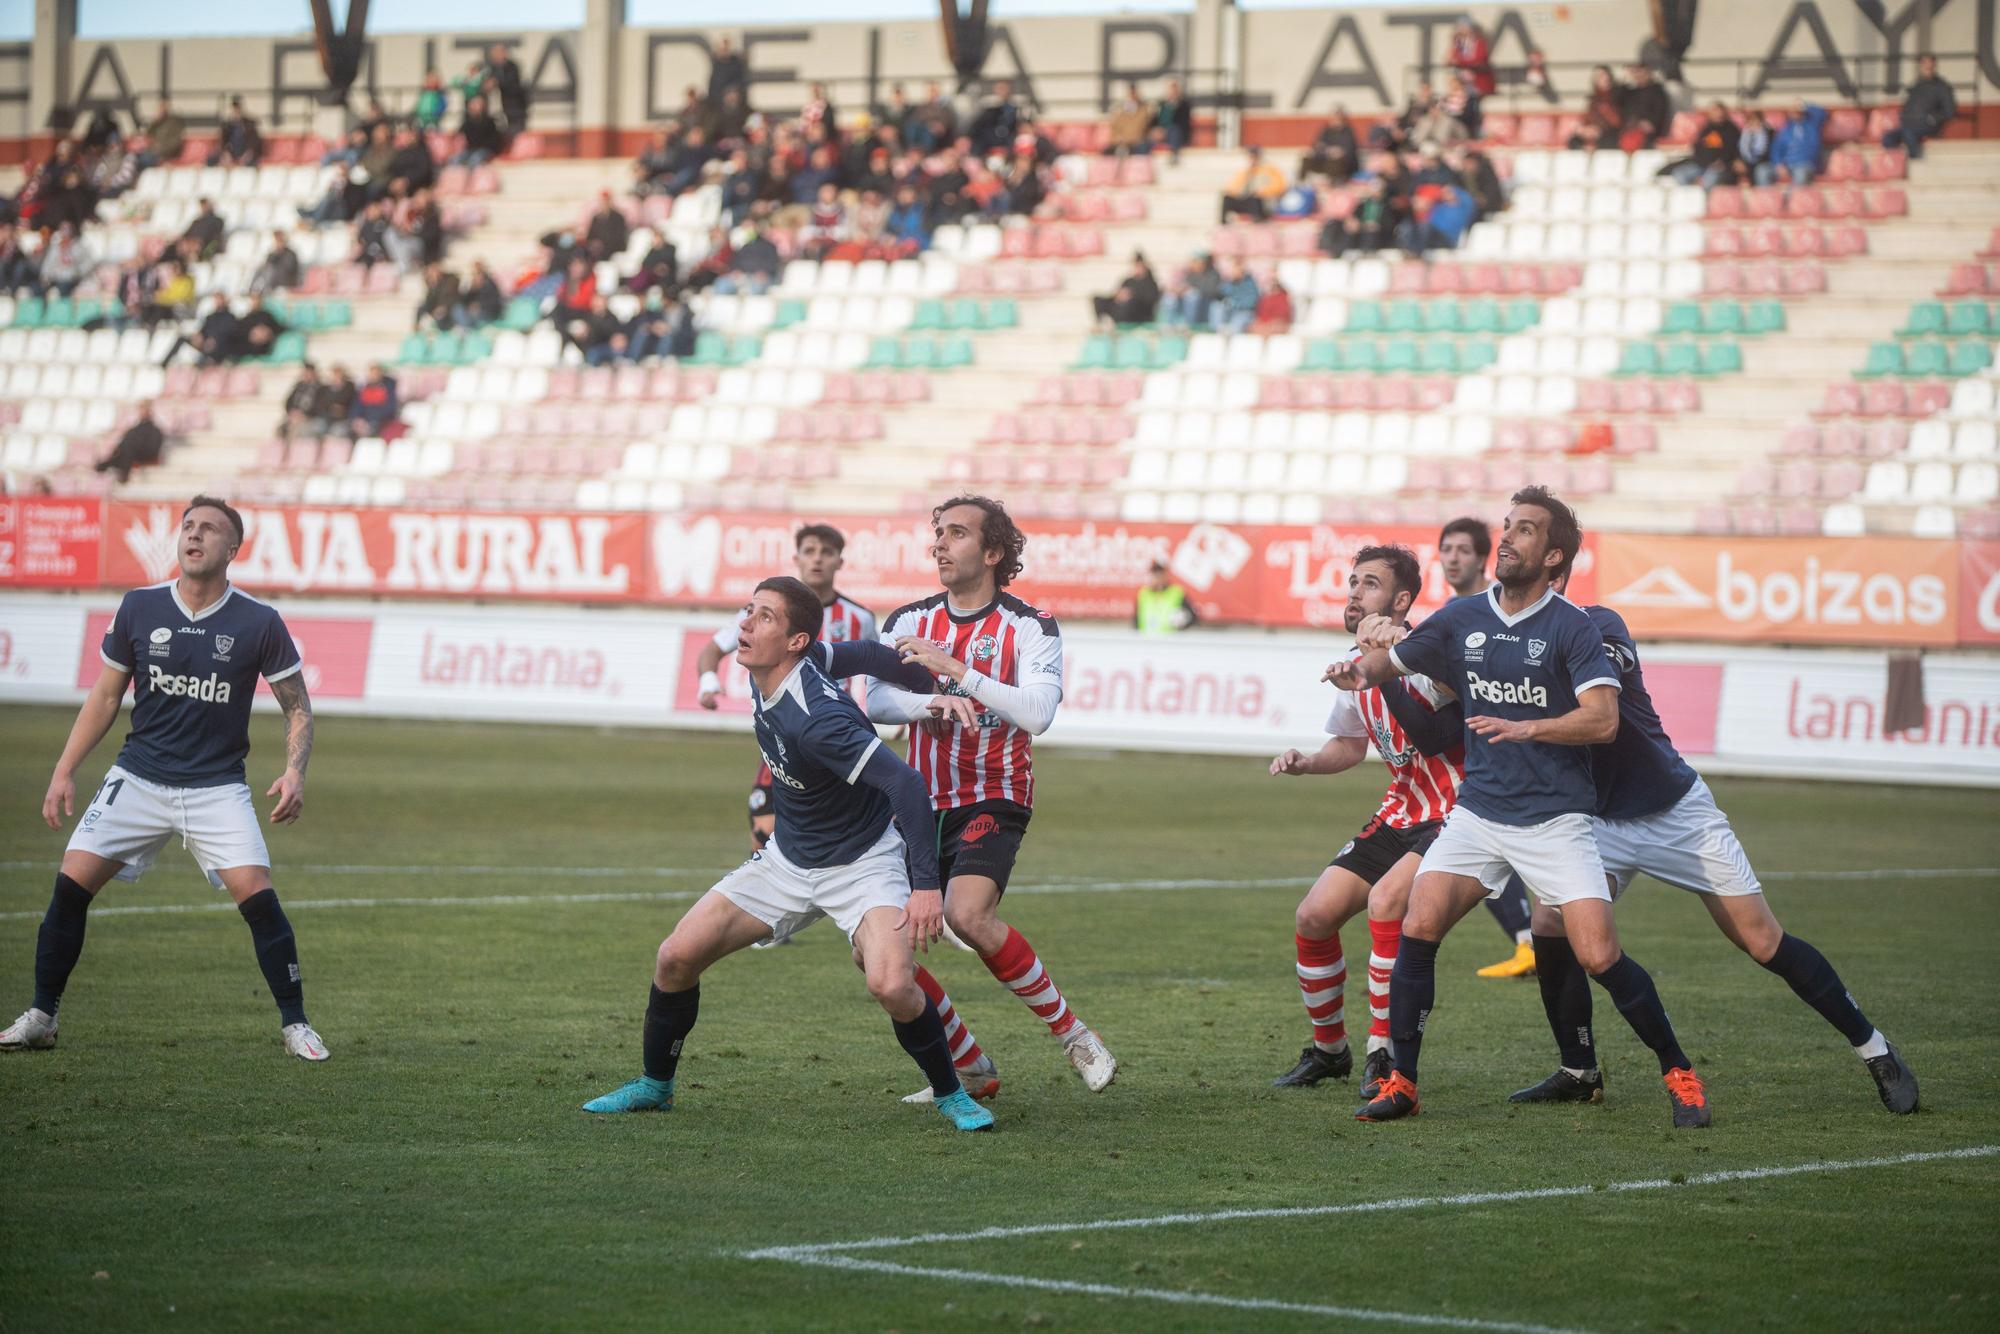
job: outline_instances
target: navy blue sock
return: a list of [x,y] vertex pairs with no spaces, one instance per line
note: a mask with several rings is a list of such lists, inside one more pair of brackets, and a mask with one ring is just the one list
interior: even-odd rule
[[1596,1067],[1592,1026],[1592,1002],[1587,977],[1565,936],[1533,935],[1536,958],[1537,979],[1546,1014],[1559,1049],[1562,1067],[1588,1071]]
[[1842,1033],[1851,1046],[1861,1046],[1876,1030],[1849,994],[1833,966],[1813,945],[1793,935],[1785,933],[1771,959],[1761,965],[1785,980],[1799,997]]
[[696,1022],[699,1002],[699,984],[684,991],[665,993],[655,986],[650,989],[642,1036],[643,1065],[645,1076],[665,1082],[674,1078],[685,1038]]
[[249,926],[258,963],[281,1014],[281,1023],[286,1026],[307,1022],[302,1000],[302,983],[294,935],[274,889],[267,888],[239,904],[239,911]]
[[1435,997],[1435,962],[1440,942],[1415,937],[1406,933],[1402,937],[1390,984],[1390,1049],[1395,1069],[1413,1082],[1416,1078],[1422,1035]]
[[1502,894],[1483,900],[1510,942],[1518,942],[1521,933],[1530,929],[1531,911],[1524,882],[1517,876],[1511,876]]
[[50,903],[38,933],[35,961],[34,1007],[52,1016],[56,1015],[68,979],[81,954],[92,896],[77,882],[58,872]]
[[917,1063],[930,1083],[935,1098],[944,1098],[960,1090],[961,1086],[951,1057],[949,1045],[935,1002],[926,995],[923,1013],[911,1021],[892,1020],[898,1041]]
[[1609,968],[1592,976],[1594,980],[1604,987],[1619,1011],[1643,1042],[1657,1055],[1662,1074],[1677,1068],[1691,1069],[1691,1063],[1679,1046],[1670,1021],[1649,974],[1625,953]]

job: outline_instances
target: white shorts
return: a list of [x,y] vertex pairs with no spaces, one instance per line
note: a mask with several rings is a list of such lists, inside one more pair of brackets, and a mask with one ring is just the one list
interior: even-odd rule
[[1605,868],[1615,881],[1615,893],[1621,894],[1641,871],[1668,884],[1693,892],[1723,896],[1741,896],[1761,893],[1761,887],[1741,845],[1704,781],[1699,780],[1675,805],[1653,815],[1633,820],[1595,820],[1595,836]]
[[1539,901],[1552,908],[1583,899],[1612,900],[1593,830],[1593,817],[1582,813],[1565,814],[1536,825],[1514,826],[1487,820],[1460,804],[1449,811],[1442,829],[1424,857],[1418,873],[1441,872],[1478,878],[1493,898],[1503,891],[1511,872],[1519,876]]
[[854,863],[815,869],[799,868],[784,857],[777,837],[714,887],[733,903],[771,928],[773,942],[784,940],[822,917],[830,917],[851,941],[866,913],[879,906],[903,910],[911,894],[903,839],[893,822],[873,845]]
[[241,866],[269,866],[270,860],[249,786],[239,783],[207,787],[171,787],[150,782],[113,764],[73,833],[67,848],[124,864],[116,879],[135,882],[176,834],[214,886],[222,887],[218,871]]

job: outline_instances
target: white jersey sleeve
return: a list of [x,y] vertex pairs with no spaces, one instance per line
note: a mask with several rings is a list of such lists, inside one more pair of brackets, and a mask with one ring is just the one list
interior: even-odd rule
[[[915,723],[929,718],[928,697],[904,690],[873,677],[866,677],[865,709],[871,721],[886,726]],[[894,648],[896,638],[913,632],[918,621],[913,613],[906,611],[899,615],[892,615],[891,621],[878,635],[882,643]],[[874,617],[870,614],[871,629]]]
[[1336,695],[1325,726],[1325,732],[1330,736],[1342,738],[1367,737],[1370,733],[1360,707],[1358,692],[1339,690]]

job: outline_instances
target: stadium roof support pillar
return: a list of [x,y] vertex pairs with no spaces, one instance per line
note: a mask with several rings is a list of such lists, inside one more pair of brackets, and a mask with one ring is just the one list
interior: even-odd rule
[[54,124],[56,116],[67,107],[73,71],[71,67],[77,30],[78,0],[35,0],[35,24],[30,53],[27,130],[38,157],[72,129],[68,124]]
[[624,26],[625,0],[586,0],[578,54],[577,87],[578,100],[574,152],[579,157],[621,156],[618,131],[619,49]]
[[1235,98],[1243,88],[1243,69],[1242,12],[1232,0],[1197,0],[1193,26],[1196,67],[1207,66],[1214,69],[1215,123],[1216,146],[1233,149],[1240,143],[1242,115]]

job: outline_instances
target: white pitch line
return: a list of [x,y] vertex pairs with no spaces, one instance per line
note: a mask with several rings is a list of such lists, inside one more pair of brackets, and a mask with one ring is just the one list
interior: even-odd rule
[[1559,1186],[1435,1196],[1406,1197],[1323,1205],[1240,1209],[987,1228],[961,1232],[876,1237],[849,1241],[771,1247],[739,1253],[740,1258],[804,1262],[806,1256],[825,1256],[855,1251],[995,1240],[1068,1233],[1140,1229],[1245,1220],[1296,1219],[1435,1208],[1468,1207],[1526,1201],[1580,1197],[1609,1192],[1641,1192],[1975,1158],[2000,1155],[2000,1144],[1854,1160],[1835,1160],[1695,1174],[1681,1180],[1650,1178],[1596,1185]]
[[1571,1334],[1545,1325],[1254,1298],[1241,1298],[1194,1291],[1119,1286],[1031,1276],[902,1264],[837,1255],[818,1254],[797,1259],[797,1263],[817,1267],[1094,1296],[1146,1300],[1175,1304],[1317,1316],[1349,1321],[1504,1332],[1508,1334]]
[[[576,894],[345,898],[284,900],[287,912],[303,910],[395,907],[434,907],[567,905],[618,902],[684,901],[699,897],[699,890],[665,890]],[[235,903],[225,900],[192,903],[93,907],[89,915],[92,920],[107,916],[137,916],[176,915],[235,911]],[[42,920],[44,911],[13,911],[0,913],[0,920]]]

